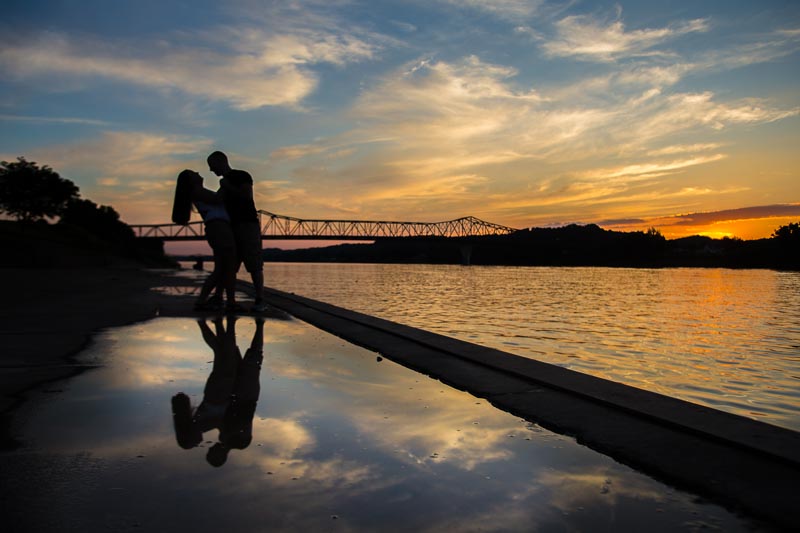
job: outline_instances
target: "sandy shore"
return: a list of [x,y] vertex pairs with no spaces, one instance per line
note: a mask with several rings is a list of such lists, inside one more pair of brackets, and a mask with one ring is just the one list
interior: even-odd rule
[[151,270],[129,266],[50,269],[1,268],[5,291],[0,305],[0,441],[0,447],[6,448],[16,446],[10,431],[11,418],[14,408],[31,395],[46,394],[48,389],[37,386],[77,374],[85,368],[73,357],[91,342],[92,334],[101,329],[128,324],[162,315],[175,316],[191,316],[192,292],[198,282],[197,277],[188,277],[176,270]]

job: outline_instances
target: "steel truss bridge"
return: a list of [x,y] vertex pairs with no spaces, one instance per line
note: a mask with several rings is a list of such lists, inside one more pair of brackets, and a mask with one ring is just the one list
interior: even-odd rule
[[[471,216],[448,221],[430,223],[422,222],[363,221],[303,219],[275,214],[259,210],[259,217],[262,239],[283,240],[374,240],[388,238],[461,238],[508,234],[518,231],[513,228],[483,221]],[[206,240],[202,220],[185,225],[173,224],[160,224],[130,225],[137,237],[158,239],[166,241],[185,241]]]

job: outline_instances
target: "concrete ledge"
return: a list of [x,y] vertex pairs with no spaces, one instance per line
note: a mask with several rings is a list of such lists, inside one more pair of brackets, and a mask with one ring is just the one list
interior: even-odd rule
[[794,495],[800,479],[800,434],[790,430],[507,353],[392,322],[299,296],[267,288],[264,293],[269,304],[347,340],[375,351],[394,361],[488,400],[496,406],[558,432],[574,436],[580,442],[662,480],[703,495],[729,507],[785,527],[800,528],[800,513]]

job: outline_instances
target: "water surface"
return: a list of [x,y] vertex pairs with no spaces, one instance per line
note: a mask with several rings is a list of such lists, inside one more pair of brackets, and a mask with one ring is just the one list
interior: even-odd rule
[[800,431],[800,273],[765,270],[500,267],[430,265],[312,264],[266,263],[265,270],[266,285],[406,324],[757,419]]
[[[227,321],[202,325],[187,319],[160,319],[103,333],[80,360],[104,364],[61,385],[43,402],[27,403],[18,417],[25,448],[1,455],[7,523],[21,524],[21,530],[82,531],[106,530],[169,531],[609,531],[744,530],[754,525],[690,494],[667,486],[561,436],[503,412],[466,393],[454,390],[296,320],[267,320],[261,333],[252,317],[242,317],[234,327]],[[204,417],[187,431],[199,431],[199,439],[187,438],[173,418],[172,401],[183,392],[195,408],[203,404]],[[260,338],[264,338],[260,372],[250,372],[258,362]],[[235,393],[238,408],[222,393],[227,387]]]

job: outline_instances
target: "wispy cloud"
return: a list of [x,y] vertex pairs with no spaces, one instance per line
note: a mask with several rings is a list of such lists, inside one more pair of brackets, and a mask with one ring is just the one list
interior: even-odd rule
[[[725,236],[738,236],[746,238],[759,238],[765,236],[765,232],[773,231],[779,225],[794,221],[800,214],[800,204],[777,204],[698,212],[693,212],[677,215],[597,220],[598,224],[608,229],[627,231],[649,227],[657,227],[669,238],[674,238],[703,234],[719,238]],[[718,191],[714,191],[716,197]]]
[[294,160],[319,154],[326,152],[328,148],[320,144],[306,144],[302,145],[294,145],[282,147],[274,151],[270,154],[270,158],[277,161]]
[[417,27],[413,24],[407,22],[396,20],[391,20],[391,24],[402,31],[408,33],[413,33],[417,31]]
[[108,126],[109,122],[99,120],[75,117],[54,117],[36,116],[10,115],[0,114],[0,121],[21,122],[48,124],[90,125],[91,126]]
[[797,52],[800,48],[800,29],[780,29],[768,33],[742,37],[742,42],[733,45],[719,50],[704,51],[698,55],[697,62],[698,70],[709,71],[738,68],[750,65],[773,61]]
[[439,0],[445,3],[459,7],[477,10],[502,18],[513,20],[517,20],[530,17],[535,14],[544,2],[544,0],[494,0],[490,1],[478,0]]
[[63,176],[80,184],[81,194],[95,202],[114,205],[127,222],[163,221],[167,213],[175,178],[180,171],[188,167],[201,170],[212,144],[208,138],[144,132],[129,132],[107,131],[95,137],[70,143],[42,147],[25,154],[31,160],[48,164]]
[[60,167],[75,167],[89,161],[92,168],[97,169],[106,177],[124,178],[124,183],[134,179],[141,181],[172,175],[186,160],[206,155],[211,146],[211,141],[205,138],[180,135],[159,134],[144,132],[130,132],[108,131],[97,137],[83,141],[41,149],[43,155]]
[[698,144],[684,145],[672,145],[649,151],[646,155],[653,156],[671,155],[687,153],[694,153],[713,150],[717,150],[723,146],[719,143],[696,143]]
[[629,108],[620,108],[621,127],[614,128],[613,137],[626,150],[639,150],[676,134],[712,130],[722,130],[741,124],[769,123],[800,114],[800,108],[781,109],[764,99],[742,99],[725,102],[719,102],[711,91],[700,93],[673,93],[646,100]]
[[423,199],[427,201],[442,201],[457,195],[462,198],[476,187],[484,184],[488,181],[486,177],[475,175],[451,175],[425,183],[409,180],[403,183],[397,183],[392,186],[380,188],[360,195],[359,199],[364,202],[379,201],[398,201],[415,203]]
[[800,216],[800,204],[776,204],[774,205],[756,206],[715,211],[684,214],[668,218],[672,225],[677,225],[696,226],[713,224],[718,222],[793,216]]
[[705,164],[712,162],[718,161],[725,158],[725,154],[714,154],[707,156],[699,156],[686,159],[675,160],[664,162],[651,162],[627,165],[620,167],[608,169],[597,169],[582,173],[580,177],[584,179],[603,180],[613,180],[619,178],[623,178],[627,180],[634,179],[645,179],[660,176],[693,166]]
[[607,22],[588,15],[567,16],[555,24],[556,35],[542,45],[545,52],[552,57],[572,57],[593,61],[610,61],[623,57],[653,55],[659,53],[652,50],[655,46],[675,37],[689,33],[706,31],[710,28],[706,19],[696,19],[671,25],[663,28],[650,28],[627,31],[621,19]]
[[[694,93],[669,92],[647,84],[649,70],[628,67],[603,80],[604,89],[597,87],[574,92],[560,86],[543,89],[519,84],[515,69],[470,56],[454,63],[423,58],[386,75],[380,82],[362,92],[350,111],[358,126],[338,136],[305,145],[290,146],[272,153],[275,163],[293,164],[295,177],[305,191],[316,191],[333,208],[401,216],[411,210],[434,209],[446,216],[464,215],[464,205],[470,205],[472,214],[490,213],[502,220],[514,217],[514,223],[544,206],[562,206],[616,201],[620,205],[637,201],[653,203],[661,199],[707,195],[720,188],[698,188],[680,180],[665,182],[664,175],[679,175],[699,166],[723,161],[729,156],[720,142],[674,143],[681,136],[697,134],[699,138],[741,124],[765,123],[797,115],[798,109],[778,109],[767,100],[743,99],[721,102],[712,92]],[[346,154],[333,162],[333,153]],[[658,184],[658,188],[642,189],[648,184]],[[381,143],[365,144],[377,138]],[[725,186],[725,190],[742,190]]]
[[797,115],[800,109],[777,109],[767,101],[758,99],[743,99],[727,102],[717,102],[712,92],[663,94],[660,90],[646,88],[642,93],[626,79],[609,81],[615,88],[611,97],[602,98],[587,89],[581,97],[558,88],[548,91],[520,87],[514,81],[516,70],[483,62],[473,56],[460,63],[427,62],[387,77],[383,83],[364,93],[354,106],[354,115],[367,125],[363,131],[374,137],[382,135],[407,149],[416,148],[423,152],[434,151],[460,168],[463,160],[491,160],[490,154],[506,161],[523,158],[578,158],[597,153],[613,153],[626,146],[646,146],[660,138],[701,127],[719,129],[736,124],[770,122]]
[[507,81],[516,75],[516,69],[484,62],[474,56],[470,56],[457,63],[424,61],[415,63],[386,76],[380,84],[363,93],[353,107],[352,115],[369,125],[361,132],[369,137],[388,137],[408,146],[451,148],[461,146],[473,139],[484,139],[507,130],[510,124],[516,123],[518,114],[538,105],[543,100],[535,90],[516,90]]
[[[150,46],[141,47],[122,42],[105,42],[94,39],[79,39],[58,33],[44,32],[22,42],[4,45],[0,51],[0,63],[13,77],[20,78],[55,75],[83,78],[105,78],[156,89],[176,90],[209,100],[227,102],[235,108],[245,110],[268,106],[298,106],[318,85],[318,76],[311,67],[321,63],[340,65],[371,58],[377,46],[352,35],[305,29],[288,32],[269,32],[255,27],[221,28],[210,31],[208,35],[193,35],[191,44],[162,40]],[[217,47],[208,46],[216,41]]]

